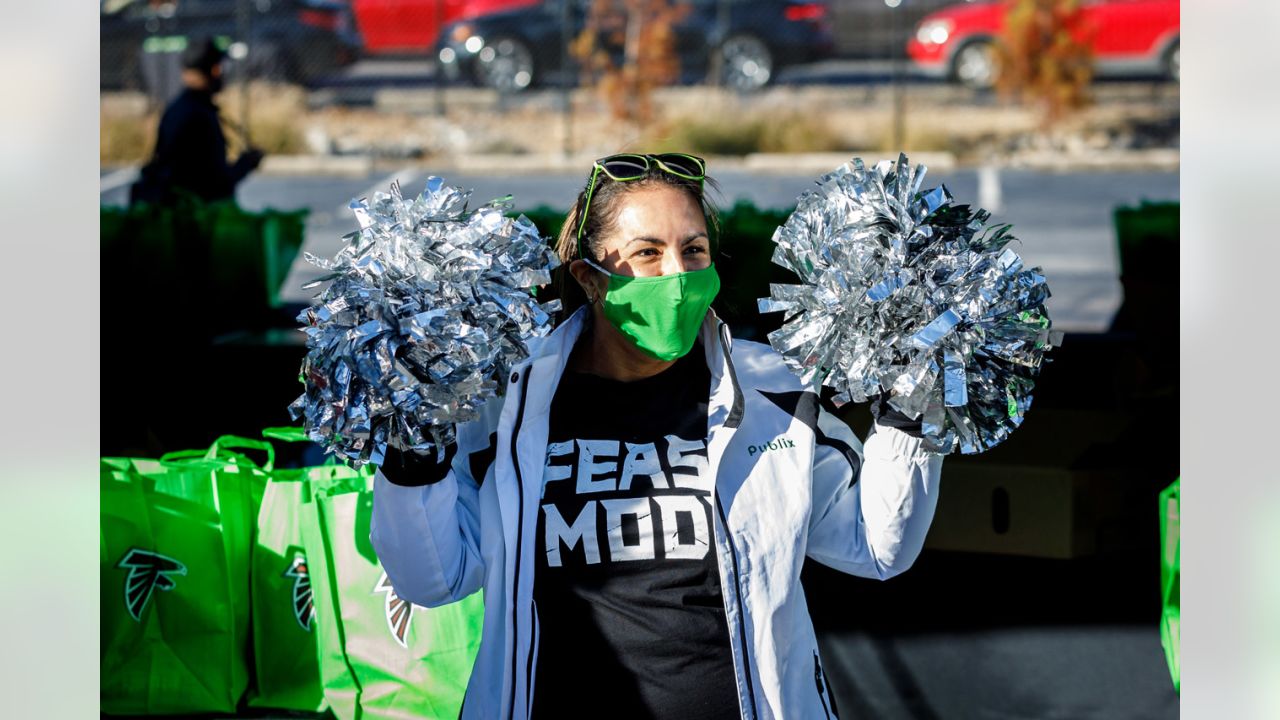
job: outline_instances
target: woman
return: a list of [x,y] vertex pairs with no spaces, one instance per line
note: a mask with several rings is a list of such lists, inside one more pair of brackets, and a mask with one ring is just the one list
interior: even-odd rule
[[934,510],[942,458],[922,450],[918,424],[880,417],[864,448],[843,423],[825,411],[768,346],[735,340],[709,307],[720,287],[713,261],[715,214],[704,193],[705,164],[691,155],[615,155],[597,161],[560,234],[558,250],[575,284],[566,304],[581,305],[512,372],[502,403],[490,403],[486,419],[461,426],[448,463],[390,456],[377,476],[371,538],[398,595],[422,606],[439,606],[485,590],[483,637],[463,707],[466,718],[662,717],[667,718],[822,718],[834,714],[799,576],[806,557],[855,575],[884,579],[906,570],[918,555]]

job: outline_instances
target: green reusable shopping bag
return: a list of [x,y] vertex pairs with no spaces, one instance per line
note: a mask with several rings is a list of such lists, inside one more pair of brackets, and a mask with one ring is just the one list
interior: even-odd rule
[[1162,554],[1161,559],[1161,593],[1162,599],[1161,634],[1162,643],[1175,689],[1180,693],[1180,478],[1160,493],[1160,526]]
[[[337,475],[356,475],[349,467],[332,465],[274,470],[265,490],[257,517],[257,532],[252,555],[251,586],[254,680],[249,699],[249,706],[316,712],[326,708],[320,677],[309,564],[303,545],[299,513],[303,503],[309,496],[312,479],[321,487],[336,479]],[[269,428],[263,432],[266,437],[287,442],[309,441],[304,432],[296,428]]]
[[262,219],[259,214],[246,212],[230,200],[209,203],[202,206],[197,214],[200,231],[208,244],[208,257],[205,269],[210,299],[215,302],[224,321],[218,329],[221,333],[247,328],[259,328],[265,325],[268,293],[263,273],[262,230]]
[[303,535],[311,568],[322,676],[329,707],[340,720],[431,718],[457,718],[480,640],[484,600],[480,592],[451,605],[430,609],[410,604],[396,595],[377,559],[369,535],[372,512],[372,473],[366,473],[358,486],[317,487],[314,483],[312,500],[303,507]]
[[139,316],[154,321],[163,321],[171,313],[168,306],[175,303],[155,303],[155,297],[185,298],[187,291],[178,278],[183,278],[184,246],[177,241],[182,233],[191,231],[191,223],[181,221],[190,203],[177,207],[142,204],[124,208],[102,206],[100,213],[100,241],[102,264],[102,276],[112,282],[112,292],[104,294],[104,322],[115,321],[120,332],[132,333],[135,328],[125,323],[123,318],[132,318],[136,326]]
[[1144,200],[1136,206],[1124,206],[1116,207],[1113,214],[1117,241],[1120,271],[1122,275],[1137,275],[1176,279],[1178,274],[1178,245],[1180,237],[1180,202],[1153,202]]
[[279,291],[303,241],[307,210],[248,212],[230,201],[205,204],[200,213],[202,230],[209,237],[210,255],[210,273],[212,289],[223,301],[241,305],[248,311],[259,311],[280,306]]
[[[156,460],[109,458],[101,460],[100,583],[100,704],[103,713],[136,715],[234,711],[248,684],[247,647],[249,616],[248,567],[255,499],[273,461],[270,445],[262,442],[224,436],[206,451],[181,451]],[[268,459],[262,468],[231,448],[264,449]]]
[[[119,283],[111,298],[116,305],[153,315],[169,312],[178,317],[193,304],[216,301],[221,316],[261,322],[267,310],[281,307],[280,290],[304,241],[307,209],[246,211],[230,199],[205,203],[191,194],[179,191],[180,196],[172,205],[138,204],[125,208],[102,206],[100,214],[100,237],[104,278],[130,278],[130,283]],[[155,297],[178,298],[183,302],[154,304]],[[203,268],[198,284],[192,281],[192,267]]]
[[263,267],[268,305],[273,308],[282,307],[280,292],[294,261],[301,249],[305,236],[307,209],[291,211],[264,210],[263,215],[262,235]]

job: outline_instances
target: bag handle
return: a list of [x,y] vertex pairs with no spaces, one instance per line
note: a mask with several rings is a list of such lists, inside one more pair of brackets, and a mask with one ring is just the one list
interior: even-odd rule
[[[262,431],[263,437],[288,442],[314,442],[303,427],[291,426],[268,427]],[[326,453],[322,467],[332,466],[340,464],[337,457],[332,453]]]
[[162,466],[169,467],[178,467],[194,469],[216,469],[240,463],[256,466],[251,459],[246,456],[235,453],[229,450],[220,450],[215,457],[209,457],[208,450],[183,450],[166,453],[160,457],[159,461]]
[[[273,445],[267,441],[233,435],[223,435],[216,439],[207,452],[205,458],[210,459],[216,458],[222,451],[230,449],[243,449],[264,451],[266,455],[266,462],[258,467],[269,474],[274,468],[275,451]],[[246,457],[241,453],[233,453],[233,456]]]
[[[274,447],[270,442],[232,435],[225,435],[217,438],[207,450],[184,450],[167,453],[161,456],[160,461],[162,465],[214,469],[233,464],[245,464],[269,473],[274,469]],[[243,453],[236,452],[232,449],[260,450],[266,453],[266,462],[260,465]]]
[[265,428],[262,432],[263,437],[288,442],[310,442],[311,440],[304,428],[292,426],[282,426]]

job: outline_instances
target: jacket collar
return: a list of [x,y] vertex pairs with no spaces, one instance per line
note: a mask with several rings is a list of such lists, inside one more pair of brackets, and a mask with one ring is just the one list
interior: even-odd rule
[[531,374],[531,385],[525,411],[527,417],[549,413],[550,403],[574,347],[585,329],[588,318],[589,307],[583,305],[532,350],[530,359],[526,363],[526,372]]
[[[542,453],[537,450],[545,447],[547,431],[546,420],[554,394],[573,348],[589,321],[589,307],[584,305],[531,350],[531,357],[518,368],[529,385],[523,404],[523,428],[520,439],[521,458],[525,458],[525,449],[534,451],[524,460],[530,463],[529,473],[537,474],[541,472]],[[741,423],[744,401],[731,358],[732,339],[728,326],[710,309],[699,332],[711,378],[708,425],[709,438],[720,434],[719,451],[732,433],[717,433],[718,429],[727,428],[731,431]]]
[[[532,349],[530,357],[520,366],[537,373],[545,391],[553,394],[573,349],[589,321],[589,306],[583,305]],[[717,385],[727,375],[732,382],[733,376],[729,355],[733,343],[727,324],[720,320],[713,310],[709,310],[699,331],[699,336],[713,380],[713,396]],[[531,394],[528,405],[538,407]],[[551,375],[543,374],[548,370],[554,371]]]

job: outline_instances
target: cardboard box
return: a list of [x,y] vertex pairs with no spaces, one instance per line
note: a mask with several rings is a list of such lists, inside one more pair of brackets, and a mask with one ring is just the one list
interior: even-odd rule
[[1123,414],[1090,411],[1043,409],[1032,407],[1023,425],[1004,443],[985,453],[971,456],[949,455],[943,465],[937,511],[924,547],[931,549],[1065,559],[1094,554],[1124,530],[1115,526],[1122,521],[1127,487],[1124,472],[1117,467],[1080,466],[1088,448],[1115,441],[1129,421]]

